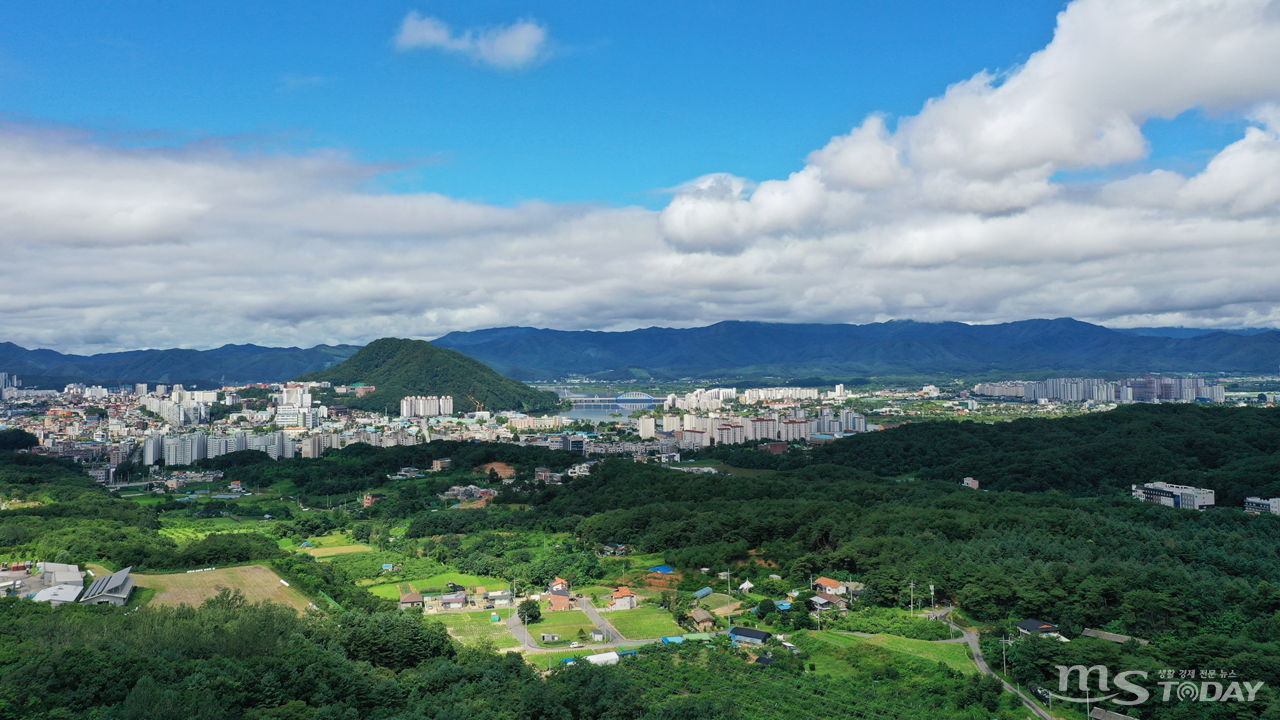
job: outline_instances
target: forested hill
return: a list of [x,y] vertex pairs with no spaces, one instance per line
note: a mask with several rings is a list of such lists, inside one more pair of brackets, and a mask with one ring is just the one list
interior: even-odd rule
[[1280,497],[1280,409],[1223,407],[1179,404],[1141,405],[1059,419],[1026,419],[990,424],[970,422],[914,422],[890,430],[849,437],[802,454],[775,455],[744,448],[712,448],[701,453],[736,467],[786,469],[831,464],[873,472],[882,477],[913,477],[958,483],[967,476],[979,480],[982,490],[1027,492],[1050,491],[1078,497],[1127,494],[1132,484],[1161,481],[1214,489],[1217,505],[1240,509],[1245,496]]
[[1056,374],[1172,372],[1274,372],[1280,353],[1280,332],[1270,331],[1247,335],[1216,332],[1189,337],[1158,337],[1129,334],[1067,318],[1030,320],[993,325],[899,321],[863,325],[723,322],[707,327],[683,329],[650,328],[624,332],[563,331],[516,327],[451,333],[433,341],[436,345],[460,350],[514,377],[529,379],[575,373],[592,374],[628,368],[644,369],[656,376],[735,374],[857,375],[1037,373]]
[[385,338],[372,342],[338,366],[298,377],[298,381],[329,381],[335,384],[363,383],[376,386],[377,390],[361,398],[351,398],[350,406],[367,410],[398,409],[401,398],[413,395],[452,395],[456,412],[467,412],[481,407],[492,410],[542,411],[557,408],[558,400],[554,393],[534,390],[522,382],[502,376],[481,362],[455,351],[436,347],[427,341]]
[[35,377],[111,385],[139,383],[228,382],[281,382],[303,373],[326,368],[345,360],[360,348],[349,345],[320,345],[310,348],[275,348],[252,345],[229,345],[206,351],[183,349],[147,350],[99,354],[90,356],[68,355],[45,349],[29,350],[4,341],[0,346],[0,371],[31,380]]

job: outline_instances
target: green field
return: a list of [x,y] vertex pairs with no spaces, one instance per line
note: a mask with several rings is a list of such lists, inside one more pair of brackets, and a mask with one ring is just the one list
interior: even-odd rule
[[[585,636],[597,628],[582,610],[573,610],[550,612],[544,609],[541,618],[538,622],[528,626],[528,630],[534,639],[544,646],[554,646],[583,640],[579,636],[580,629]],[[556,633],[561,636],[561,641],[557,643],[541,643],[539,639],[540,634],[545,632]]]
[[584,657],[590,655],[611,652],[620,652],[628,648],[618,647],[607,647],[603,648],[580,649],[564,651],[530,654],[526,656],[526,661],[531,665],[540,670],[548,670],[561,665],[564,659],[572,657]]
[[869,638],[824,631],[808,633],[814,638],[834,648],[845,647],[873,646],[894,653],[911,656],[935,662],[941,662],[958,671],[968,674],[975,674],[979,671],[966,653],[966,643],[944,643],[910,639],[886,635],[875,635]]
[[170,538],[181,546],[201,540],[211,534],[218,533],[260,533],[263,529],[259,523],[244,523],[228,518],[215,518],[194,520],[184,519],[162,520],[162,526],[159,532],[162,536]]
[[488,591],[504,590],[509,588],[509,584],[498,578],[470,575],[459,573],[441,573],[427,578],[406,580],[395,583],[381,583],[368,586],[367,590],[379,597],[398,599],[401,586],[408,584],[418,593],[429,595],[441,594],[447,592],[447,583],[451,582],[465,587],[469,590],[481,585]]
[[[452,636],[465,643],[472,643],[485,638],[493,642],[495,649],[519,648],[520,643],[508,630],[506,622],[511,613],[511,608],[500,608],[494,611],[467,612],[461,613],[441,613],[430,615],[430,619],[444,623]],[[492,612],[498,612],[502,620],[496,623],[491,621]]]
[[643,605],[636,609],[610,612],[603,617],[627,639],[651,639],[667,636],[680,635],[685,632],[674,621],[670,613],[660,607]]

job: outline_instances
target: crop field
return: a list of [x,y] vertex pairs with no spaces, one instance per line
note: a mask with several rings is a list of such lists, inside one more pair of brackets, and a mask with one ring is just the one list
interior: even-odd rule
[[287,539],[280,540],[278,544],[283,549],[308,553],[317,558],[330,557],[336,555],[372,551],[371,546],[358,543],[342,533],[336,532],[322,536],[312,536],[305,541],[310,543],[310,547],[306,547]]
[[699,605],[716,615],[723,616],[729,612],[730,602],[733,610],[736,614],[741,604],[740,600],[731,600],[730,597],[724,594],[714,593],[698,601]]
[[336,547],[314,548],[306,549],[306,552],[319,559],[337,555],[373,551],[372,547],[368,545],[358,544],[354,544]]
[[139,574],[134,575],[136,586],[155,589],[155,593],[149,604],[158,606],[199,605],[205,600],[215,596],[224,588],[239,589],[250,602],[258,602],[264,600],[289,605],[300,612],[309,606],[309,600],[298,591],[283,584],[280,577],[267,567],[260,565],[253,565],[218,569],[205,572],[155,575]]
[[181,546],[196,542],[214,533],[249,533],[262,532],[257,523],[249,524],[239,522],[230,518],[213,518],[215,519],[183,521],[163,520],[160,534],[173,540]]
[[605,619],[627,639],[649,639],[682,634],[685,632],[674,621],[670,613],[664,609],[652,606],[642,606],[633,610],[614,611],[604,615]]
[[451,572],[443,573],[420,579],[408,580],[418,593],[433,594],[447,591],[447,583],[452,582],[470,589],[480,586],[485,587],[486,591],[506,590],[510,586],[500,578],[493,577],[479,576]]
[[[510,632],[506,624],[511,612],[511,608],[500,608],[494,611],[467,612],[461,613],[441,613],[429,615],[430,619],[439,621],[445,624],[451,636],[465,643],[472,643],[486,639],[493,641],[495,649],[519,648],[520,643]],[[501,618],[499,622],[491,622],[492,612],[497,612]]]
[[[588,634],[597,628],[582,610],[572,610],[551,612],[544,610],[539,621],[527,627],[534,640],[540,642],[540,634],[548,632],[560,634],[562,644],[580,640],[578,633],[580,629],[584,634]],[[546,645],[550,643],[540,643]]]

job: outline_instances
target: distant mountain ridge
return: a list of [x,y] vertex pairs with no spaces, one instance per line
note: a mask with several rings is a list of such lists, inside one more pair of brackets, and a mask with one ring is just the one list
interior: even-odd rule
[[550,378],[569,373],[589,375],[642,367],[666,377],[763,374],[796,375],[846,374],[869,375],[918,374],[922,375],[1020,373],[1276,372],[1280,358],[1280,331],[1268,330],[1246,335],[1212,331],[1191,337],[1166,337],[1122,332],[1068,318],[1031,320],[991,325],[897,321],[861,325],[839,324],[792,324],[728,321],[693,329],[648,328],[625,332],[564,331],[517,327],[451,333],[433,341],[437,346],[453,348],[481,360],[505,374],[524,379]]
[[427,341],[392,338],[383,338],[370,343],[340,365],[301,376],[298,381],[328,381],[338,385],[360,382],[375,386],[377,390],[359,398],[352,395],[347,405],[360,409],[398,412],[401,398],[415,395],[453,395],[455,412],[467,412],[478,409],[532,411],[552,410],[558,407],[559,399],[554,393],[535,390],[522,382],[501,375],[483,363],[456,351],[437,347]]
[[41,377],[110,385],[140,383],[171,383],[188,381],[225,382],[281,382],[305,373],[337,365],[359,351],[359,345],[320,345],[310,348],[275,348],[252,345],[227,345],[207,351],[180,349],[127,351],[86,356],[64,354],[45,349],[28,350],[7,341],[0,344],[0,371],[21,377]]

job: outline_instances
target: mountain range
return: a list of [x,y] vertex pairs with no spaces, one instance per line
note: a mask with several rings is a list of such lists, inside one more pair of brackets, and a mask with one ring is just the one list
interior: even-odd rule
[[359,398],[352,396],[345,404],[360,409],[398,411],[401,398],[414,395],[450,395],[454,397],[454,411],[467,412],[479,409],[535,411],[556,409],[560,401],[554,393],[535,390],[522,382],[501,375],[481,362],[456,351],[437,347],[425,341],[390,338],[382,338],[371,343],[337,366],[301,376],[298,381],[329,381],[336,385],[360,382],[377,387],[375,391]]
[[1065,374],[1173,372],[1212,372],[1275,373],[1280,362],[1280,332],[1272,330],[1222,332],[1206,331],[1186,338],[1186,328],[1146,328],[1126,333],[1068,318],[1031,320],[989,325],[903,321],[868,324],[790,324],[728,321],[705,327],[685,329],[649,328],[623,332],[564,331],[517,327],[451,333],[432,341],[437,346],[452,348],[482,361],[509,376],[527,380],[558,377],[568,372],[610,379],[779,375],[783,376]]
[[186,383],[191,385],[242,382],[281,382],[303,374],[337,365],[356,353],[361,347],[350,345],[320,345],[310,348],[272,348],[253,345],[228,345],[205,351],[184,349],[144,350],[99,354],[88,356],[64,354],[48,349],[28,350],[7,341],[0,344],[0,371],[19,376],[28,387],[43,386],[58,389],[68,381],[113,385],[140,383]]

